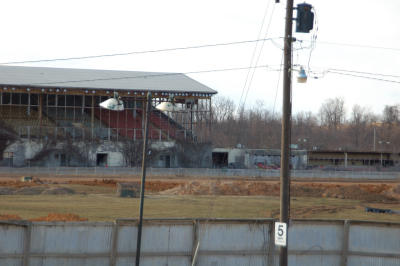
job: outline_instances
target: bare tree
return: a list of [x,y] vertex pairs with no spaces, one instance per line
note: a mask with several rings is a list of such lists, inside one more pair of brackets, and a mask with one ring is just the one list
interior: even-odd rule
[[319,113],[321,125],[323,125],[336,130],[345,122],[345,117],[346,113],[344,103],[344,99],[342,98],[337,98],[339,97],[331,99],[327,99],[324,103],[320,108]]
[[369,144],[371,139],[372,139],[369,133],[372,131],[368,130],[372,123],[376,120],[376,116],[367,108],[357,104],[353,106],[349,123],[349,129],[350,143],[351,143],[350,147],[354,149],[367,149],[371,146],[367,144]]
[[383,112],[383,122],[388,125],[392,125],[399,122],[400,120],[400,106],[398,105],[389,106],[391,105],[385,105]]
[[234,102],[230,99],[222,96],[218,96],[213,99],[213,104],[212,108],[213,112],[213,117],[214,121],[221,122],[228,120],[233,118],[234,114],[236,108]]

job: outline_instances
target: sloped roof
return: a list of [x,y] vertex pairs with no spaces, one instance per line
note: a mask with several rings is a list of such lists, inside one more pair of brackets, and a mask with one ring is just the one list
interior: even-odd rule
[[134,71],[99,70],[91,69],[53,68],[45,67],[0,66],[0,85],[28,86],[37,87],[81,88],[96,89],[109,89],[150,91],[181,92],[214,94],[218,91],[216,91],[197,81],[183,74],[179,73],[144,72]]

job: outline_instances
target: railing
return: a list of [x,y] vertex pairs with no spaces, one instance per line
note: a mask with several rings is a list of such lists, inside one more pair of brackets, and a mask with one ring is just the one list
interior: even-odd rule
[[[114,177],[123,176],[139,176],[141,173],[141,168],[131,167],[57,167],[0,167],[0,174],[19,175],[38,175],[61,176],[61,175],[70,176]],[[151,177],[161,177],[165,176],[170,177],[174,177],[220,178],[277,178],[281,175],[279,170],[243,169],[224,169],[202,168],[147,168],[147,174]],[[304,178],[321,179],[339,178],[353,180],[396,180],[400,179],[400,172],[395,171],[391,172],[381,171],[331,171],[309,170],[291,170],[291,177],[300,179]]]

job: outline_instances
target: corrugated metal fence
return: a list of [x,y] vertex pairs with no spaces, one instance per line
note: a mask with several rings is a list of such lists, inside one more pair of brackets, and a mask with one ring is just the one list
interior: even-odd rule
[[[25,167],[21,168],[5,167],[0,167],[0,174],[27,175],[36,175],[61,176],[65,175],[70,176],[94,176],[99,177],[122,176],[139,176],[141,173],[141,168],[119,167],[112,167],[108,168],[102,167]],[[225,169],[203,168],[148,168],[147,173],[149,177],[175,176],[178,177],[201,177],[206,178],[210,177],[231,178],[239,177],[260,178],[277,178],[281,175],[279,170],[249,169]],[[323,179],[334,178],[341,178],[355,180],[393,180],[400,179],[400,172],[396,171],[339,171],[331,170],[327,171],[323,170],[291,170],[291,176],[294,178],[319,178]]]
[[[243,220],[165,219],[163,220],[146,220],[143,229],[141,265],[184,266],[193,265],[204,266],[265,266],[278,265],[278,250],[274,244],[274,219]],[[113,223],[99,222],[56,223],[36,222],[0,222],[0,265],[25,266],[42,266],[67,265],[75,266],[88,265],[95,266],[110,265],[114,266],[133,265],[136,247],[137,220],[118,220]],[[348,221],[293,220],[289,228],[289,265],[294,266],[336,266],[352,265],[357,266],[400,265],[400,223],[391,223]],[[197,244],[199,248],[195,257]],[[194,256],[197,260],[192,264]]]

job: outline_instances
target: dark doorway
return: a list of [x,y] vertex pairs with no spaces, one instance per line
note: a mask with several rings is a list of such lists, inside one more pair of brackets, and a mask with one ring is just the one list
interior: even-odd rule
[[212,153],[212,157],[213,167],[216,168],[221,168],[228,167],[228,152],[214,152]]
[[107,166],[107,160],[108,154],[106,153],[97,153],[97,157],[96,164],[98,166]]
[[60,154],[60,166],[67,166],[66,154]]
[[170,168],[171,166],[171,160],[170,155],[166,155],[165,158],[165,168]]

